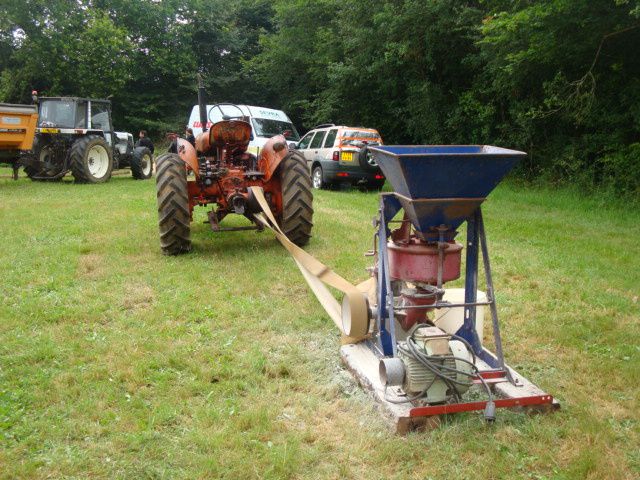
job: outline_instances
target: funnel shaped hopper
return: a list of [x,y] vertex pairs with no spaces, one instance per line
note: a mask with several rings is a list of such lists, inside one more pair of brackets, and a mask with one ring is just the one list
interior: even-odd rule
[[449,146],[378,146],[369,148],[385,176],[390,183],[410,220],[418,232],[426,235],[436,227],[446,225],[449,230],[454,230],[470,216],[504,177],[527,154],[523,152],[491,146],[475,145]]

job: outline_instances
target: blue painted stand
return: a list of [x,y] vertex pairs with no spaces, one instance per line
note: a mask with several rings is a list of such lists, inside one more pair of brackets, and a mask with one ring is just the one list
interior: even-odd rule
[[[466,220],[467,228],[465,286],[464,315],[464,323],[456,334],[469,342],[475,354],[493,368],[504,370],[504,361],[491,273],[481,208],[479,207]],[[379,215],[377,223],[378,272],[377,299],[378,303],[376,320],[378,333],[375,341],[372,345],[379,356],[391,357],[396,355],[396,340],[391,283],[387,246],[387,242],[390,235],[389,223],[403,207],[397,196],[392,193],[380,195]],[[478,269],[480,254],[483,259],[485,278],[487,286],[487,295],[491,313],[494,339],[496,346],[496,355],[484,348],[476,331],[476,310],[478,279]]]

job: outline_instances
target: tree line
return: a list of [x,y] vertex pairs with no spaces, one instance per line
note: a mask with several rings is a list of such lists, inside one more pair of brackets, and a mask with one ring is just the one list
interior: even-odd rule
[[203,73],[211,100],[264,105],[284,109],[303,132],[324,121],[377,127],[386,143],[422,144],[479,143],[522,149],[530,154],[518,174],[550,182],[571,181],[587,188],[610,188],[621,194],[639,195],[640,186],[640,0],[68,0],[3,0],[0,4],[0,101],[27,102],[33,88],[44,94],[105,97],[112,99],[115,123],[119,129],[147,129],[154,135],[182,129],[196,97],[196,73]]

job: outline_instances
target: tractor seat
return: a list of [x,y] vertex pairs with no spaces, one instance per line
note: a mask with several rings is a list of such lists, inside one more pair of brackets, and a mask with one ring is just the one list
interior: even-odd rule
[[218,147],[223,147],[232,150],[242,149],[242,152],[246,150],[250,141],[251,135],[251,127],[248,122],[241,120],[233,119],[235,120],[224,120],[214,123],[210,129],[209,138],[211,146]]

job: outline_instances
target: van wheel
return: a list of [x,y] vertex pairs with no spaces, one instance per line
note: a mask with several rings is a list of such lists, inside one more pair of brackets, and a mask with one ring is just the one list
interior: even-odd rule
[[324,181],[322,168],[319,166],[313,167],[312,176],[312,185],[314,189],[322,189],[327,187],[327,183]]

